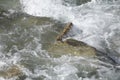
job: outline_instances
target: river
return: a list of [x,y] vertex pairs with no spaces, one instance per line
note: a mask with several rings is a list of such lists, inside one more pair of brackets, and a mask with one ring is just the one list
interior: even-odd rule
[[[120,38],[120,1],[118,0],[63,0],[0,0],[0,80],[120,80]],[[72,38],[77,40],[82,41],[90,45],[106,55],[114,61],[114,64],[104,58],[107,56],[104,56],[103,60],[93,59],[89,59],[82,57],[78,56],[64,55],[58,58],[51,57],[46,50],[50,44],[54,44],[55,38],[63,28],[64,24],[68,22],[72,22],[74,29],[70,35],[66,38]],[[22,74],[23,75],[17,76],[13,76],[8,78],[4,77],[3,72],[13,66],[17,66]]]

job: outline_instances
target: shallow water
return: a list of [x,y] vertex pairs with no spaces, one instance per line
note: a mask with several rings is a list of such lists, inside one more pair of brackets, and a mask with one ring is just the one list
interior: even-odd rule
[[[1,8],[0,19],[0,70],[5,70],[11,66],[16,65],[24,75],[14,76],[10,78],[5,78],[0,75],[0,80],[120,80],[119,61],[120,52],[119,49],[119,25],[120,17],[119,10],[120,12],[119,6],[120,2],[117,0],[94,0],[90,1],[84,0],[85,2],[77,3],[81,0],[48,0],[19,0],[21,1],[15,0],[11,0],[9,1],[5,0],[1,0],[0,3]],[[105,58],[100,58],[104,60],[93,59],[75,56],[68,55],[64,55],[58,58],[54,58],[49,56],[48,52],[46,50],[49,46],[49,45],[54,43],[56,37],[63,28],[64,23],[72,21],[74,25],[74,29],[68,36],[75,39],[83,41],[96,48],[100,51],[107,54],[109,56],[117,63],[117,66],[111,63]]]

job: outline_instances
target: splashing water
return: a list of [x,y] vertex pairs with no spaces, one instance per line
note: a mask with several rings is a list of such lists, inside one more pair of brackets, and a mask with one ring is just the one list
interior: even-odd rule
[[[74,36],[71,37],[78,40],[80,40],[87,43],[101,51],[107,53],[108,50],[109,52],[109,54],[113,54],[112,56],[116,55],[120,56],[119,47],[120,49],[119,38],[119,29],[120,23],[119,25],[120,19],[119,15],[120,16],[119,12],[120,12],[119,0],[92,0],[92,1],[85,4],[73,6],[70,6],[70,5],[68,2],[69,6],[64,5],[65,1],[63,0],[31,0],[29,1],[25,0],[21,0],[21,4],[22,3],[24,7],[23,10],[27,13],[34,16],[47,17],[51,17],[55,19],[59,20],[63,22],[70,22],[74,23],[74,26],[78,29],[77,32],[79,33]],[[117,60],[118,62],[119,64],[119,60]],[[79,32],[82,31],[82,33]]]
[[[74,35],[69,35],[69,37],[85,42],[101,51],[106,53],[118,63],[120,63],[120,49],[119,51],[120,45],[120,41],[119,43],[120,37],[119,39],[120,35],[119,29],[120,23],[119,24],[120,18],[120,13],[119,15],[120,9],[120,5],[119,7],[120,1],[118,0],[91,0],[93,1],[87,0],[20,0],[20,4],[24,13],[28,14],[24,14],[20,12],[18,13],[13,11],[14,12],[9,14],[11,15],[7,15],[8,17],[9,18],[3,17],[1,17],[1,12],[0,15],[0,70],[0,80],[118,80],[120,79],[120,75],[119,66],[115,66],[109,63],[103,62],[97,59],[90,59],[81,57],[66,55],[64,55],[58,58],[53,58],[49,56],[46,50],[44,50],[44,46],[46,48],[55,36],[59,33],[59,29],[61,29],[61,23],[71,22],[74,24],[73,33]],[[23,74],[19,76],[18,75],[14,77],[14,76],[10,78],[2,77],[1,74],[2,73],[1,70],[5,70],[12,66],[16,65],[20,70]],[[7,13],[11,12],[11,10],[7,10],[10,11]],[[19,10],[15,8],[15,10]]]

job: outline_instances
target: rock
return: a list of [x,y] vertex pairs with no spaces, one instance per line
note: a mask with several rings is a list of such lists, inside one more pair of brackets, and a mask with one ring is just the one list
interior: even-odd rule
[[64,35],[68,35],[67,34],[71,28],[73,24],[71,23],[72,22],[68,23],[60,34],[61,35],[58,35],[56,39],[56,43],[52,45],[50,45],[50,49],[49,47],[48,52],[49,52],[51,56],[55,57],[59,57],[63,55],[69,55],[78,56],[91,57],[95,57],[96,55],[96,49],[90,46],[83,42],[72,39],[68,39],[64,41],[62,39]]
[[67,39],[66,41],[62,42],[59,41],[49,47],[51,48],[48,49],[48,53],[49,52],[51,56],[55,57],[59,57],[63,55],[71,55],[76,56],[91,57],[95,57],[96,55],[96,49],[82,42],[72,39]]
[[0,71],[0,76],[6,78],[12,78],[13,77],[22,75],[22,73],[18,66],[15,66],[15,65],[11,67],[6,70],[2,71]]

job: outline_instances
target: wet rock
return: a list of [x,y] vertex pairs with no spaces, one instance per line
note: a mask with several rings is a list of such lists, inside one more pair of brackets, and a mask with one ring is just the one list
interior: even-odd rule
[[56,41],[55,43],[48,44],[50,45],[48,46],[47,50],[50,55],[50,56],[55,57],[60,57],[64,55],[80,56],[84,57],[85,58],[90,58],[95,59],[95,58],[104,62],[109,62],[111,64],[116,64],[116,61],[108,55],[107,54],[102,52],[91,46],[81,41],[78,41],[74,39],[70,39],[66,38],[66,34],[67,35],[72,31],[70,31],[72,27],[73,28],[72,24],[73,25],[72,23],[68,23],[64,28],[62,32],[57,36]]
[[52,45],[51,46],[48,50],[48,52],[49,52],[51,56],[55,57],[59,57],[63,55],[68,55],[69,54],[74,56],[78,56],[91,57],[95,57],[96,56],[96,52],[95,48],[92,47],[82,42],[72,39],[67,39],[66,41],[62,42],[59,41]]
[[72,23],[68,23],[60,34],[61,35],[58,35],[56,39],[56,43],[52,45],[50,45],[50,49],[49,47],[48,52],[49,52],[51,56],[55,57],[59,57],[63,55],[69,55],[67,54],[77,56],[91,57],[95,57],[96,55],[96,49],[90,46],[83,42],[72,39],[68,39],[64,41],[62,39],[64,35],[68,35],[67,34],[71,28],[73,24]]
[[0,72],[0,77],[8,78],[12,78],[13,77],[22,75],[22,73],[19,67],[14,65],[14,66],[11,67],[5,70],[1,71]]

